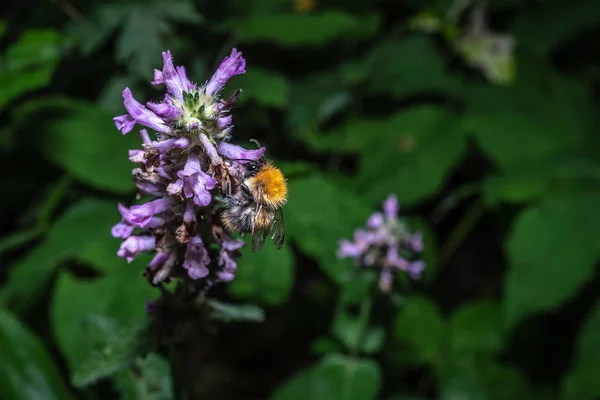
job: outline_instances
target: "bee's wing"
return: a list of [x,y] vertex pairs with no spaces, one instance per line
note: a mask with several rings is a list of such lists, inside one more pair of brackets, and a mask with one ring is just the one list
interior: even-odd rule
[[259,250],[264,246],[265,240],[267,236],[267,230],[265,229],[255,229],[252,234],[252,251],[255,252]]
[[275,211],[274,216],[272,223],[270,227],[270,235],[277,249],[281,249],[284,241],[285,233],[282,209],[278,207]]
[[[258,251],[264,244],[267,234],[267,230],[262,228],[257,228],[254,220],[252,226],[252,248],[253,252]],[[255,219],[259,216],[262,211],[262,205],[257,202],[257,206],[255,212]]]

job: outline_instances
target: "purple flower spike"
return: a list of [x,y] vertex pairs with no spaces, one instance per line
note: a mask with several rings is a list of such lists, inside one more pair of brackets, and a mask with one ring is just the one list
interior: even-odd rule
[[208,276],[209,271],[207,267],[210,263],[210,259],[201,239],[196,236],[191,239],[187,246],[187,249],[185,255],[185,260],[183,266],[188,270],[188,274],[190,278],[194,280]]
[[[220,211],[212,196],[224,197],[233,183],[243,179],[245,161],[258,160],[264,156],[265,148],[249,150],[229,143],[233,128],[232,109],[240,95],[241,89],[236,90],[228,99],[222,99],[219,94],[232,76],[244,73],[246,63],[241,53],[234,49],[224,58],[212,77],[199,87],[189,79],[183,66],[175,66],[169,49],[162,53],[163,68],[154,70],[153,85],[165,85],[166,89],[162,101],[138,102],[128,87],[123,90],[124,105],[127,113],[114,118],[114,123],[122,134],[128,133],[138,124],[145,128],[140,130],[142,147],[129,150],[129,160],[138,164],[132,171],[133,181],[138,190],[135,198],[150,197],[142,203],[128,208],[119,203],[121,220],[110,229],[113,236],[123,240],[117,254],[131,262],[142,250],[152,252],[154,256],[147,266],[146,277],[154,285],[171,278],[182,280],[192,290],[203,290],[220,282],[231,281],[235,275],[244,242],[231,237],[219,215]],[[370,233],[358,238],[356,256],[377,239]],[[211,261],[208,251],[215,248],[215,255]],[[187,274],[181,274],[181,265],[187,270]]]
[[124,104],[126,109],[131,117],[138,123],[161,133],[170,133],[171,130],[160,117],[135,100],[129,88],[125,88],[123,92]]
[[245,73],[245,68],[246,62],[242,55],[243,54],[235,49],[232,49],[231,54],[223,60],[211,79],[207,84],[205,89],[207,95],[211,96],[219,92],[225,85],[232,76]]
[[125,258],[129,262],[133,261],[139,252],[153,250],[155,246],[156,240],[154,236],[130,236],[122,242],[121,246],[117,253],[118,257]]
[[135,205],[130,208],[130,219],[131,223],[137,226],[142,228],[147,226],[151,221],[153,216],[166,210],[171,207],[173,200],[167,197],[163,197],[149,202],[141,205]]
[[240,146],[225,142],[220,142],[217,149],[220,154],[229,159],[234,160],[249,160],[256,161],[263,157],[266,148],[264,147],[254,150],[247,150]]
[[398,222],[398,214],[399,208],[396,196],[392,194],[383,203],[383,213],[377,211],[369,217],[366,224],[366,229],[357,229],[354,233],[354,241],[344,239],[340,240],[337,252],[338,258],[354,258],[360,267],[377,268],[379,272],[379,286],[382,292],[386,293],[391,291],[395,271],[406,271],[412,279],[418,279],[425,267],[425,262],[413,259],[423,251],[423,236],[419,232],[412,234],[408,232],[406,224]]

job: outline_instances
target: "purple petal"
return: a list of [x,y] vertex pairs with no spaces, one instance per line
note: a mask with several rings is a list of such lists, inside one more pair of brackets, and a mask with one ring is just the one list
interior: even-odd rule
[[180,108],[170,103],[168,94],[163,102],[147,102],[146,106],[161,118],[171,121],[179,119],[182,116],[183,112]]
[[368,227],[372,229],[376,229],[384,225],[384,218],[382,214],[378,212],[370,216],[367,222],[367,227]]
[[123,135],[124,135],[130,132],[134,127],[136,123],[135,119],[128,114],[123,115],[119,116],[113,118],[113,119],[118,130],[120,130]]
[[234,160],[249,160],[256,161],[263,157],[266,148],[264,147],[254,150],[249,150],[239,146],[230,143],[224,142],[220,142],[218,146],[218,152],[225,157]]
[[150,82],[154,85],[157,85],[165,83],[163,81],[162,71],[158,70],[159,69],[154,69],[154,80]]
[[204,133],[200,133],[199,137],[205,151],[211,160],[212,164],[215,165],[220,164],[223,162],[218,154],[217,150],[214,145],[210,140]]
[[173,182],[168,185],[166,190],[169,195],[175,195],[181,193],[184,185],[184,183],[182,179],[177,179],[177,180]]
[[187,200],[185,209],[184,213],[183,218],[184,223],[188,224],[195,223],[196,221],[195,205],[193,201],[191,201]]
[[398,212],[399,211],[397,197],[393,194],[392,194],[385,200],[383,204],[383,208],[385,215],[388,220],[394,220],[397,218]]
[[222,117],[218,119],[217,118],[216,125],[219,129],[223,129],[231,125],[232,121],[232,117],[231,115],[227,115],[229,116]]
[[186,163],[183,170],[177,172],[177,176],[181,178],[188,177],[200,172],[202,172],[201,165],[199,158],[195,155],[191,154],[186,161]]
[[158,252],[149,263],[147,266],[149,270],[154,270],[160,267],[166,262],[169,257],[170,253],[164,252]]
[[225,250],[221,250],[218,265],[224,268],[222,270],[228,273],[233,274],[237,271],[237,264],[235,259],[231,253],[229,251]]
[[145,160],[145,151],[143,150],[136,149],[134,150],[129,150],[129,160],[133,162],[139,163],[143,163]]
[[390,268],[386,268],[382,270],[380,274],[379,285],[380,290],[384,293],[388,293],[391,291],[393,282],[393,275],[392,270],[388,269]]
[[126,258],[129,263],[137,256],[139,252],[144,251],[149,251],[154,249],[155,245],[155,236],[130,236],[122,242],[121,246],[117,253],[118,256],[122,258]]
[[169,50],[162,53],[163,62],[162,77],[163,82],[167,87],[168,92],[177,99],[181,101],[183,100],[183,92],[184,88],[180,77],[174,67],[171,54]]
[[237,250],[245,246],[245,242],[241,240],[230,238],[232,237],[226,236],[222,244],[222,248],[226,250],[232,251]]
[[224,58],[220,65],[206,86],[206,94],[210,96],[220,91],[232,76],[245,73],[245,68],[246,62],[242,55],[243,54],[235,49],[232,49],[230,56]]
[[148,225],[152,219],[154,215],[162,212],[170,208],[173,202],[172,198],[165,197],[157,199],[144,204],[132,206],[130,209],[130,219],[133,224],[139,227],[144,227]]
[[136,186],[141,192],[154,196],[160,196],[164,194],[163,190],[164,189],[159,186],[155,184],[149,182],[137,180],[135,182]]
[[171,150],[175,148],[181,149],[189,146],[190,142],[189,138],[182,137],[180,138],[174,138],[156,142],[152,143],[153,147],[157,149],[159,153],[166,153]]
[[356,258],[360,257],[363,251],[362,249],[346,239],[342,239],[339,243],[339,247],[337,253],[337,258],[345,258],[347,257]]
[[217,274],[218,278],[223,282],[229,282],[233,280],[235,276],[234,275],[234,274],[226,272],[227,271],[218,271]]
[[140,135],[142,139],[143,144],[150,144],[151,142],[151,140],[147,130],[145,128],[140,130]]
[[409,244],[412,250],[419,253],[423,251],[424,250],[423,235],[421,232],[416,232],[418,233],[413,234],[411,238],[410,239]]
[[126,239],[127,238],[131,235],[135,227],[131,225],[123,222],[120,222],[116,224],[116,225],[112,227],[111,232],[112,236],[116,238]]
[[178,75],[183,88],[184,92],[190,92],[196,89],[196,85],[193,84],[188,78],[186,72],[185,67],[181,66],[177,66],[176,68],[177,72]]
[[207,276],[209,272],[207,266],[210,262],[210,259],[204,246],[201,239],[196,236],[191,239],[187,246],[183,266],[188,270],[188,274],[191,279],[199,279]]
[[407,269],[406,269],[412,279],[416,280],[420,278],[422,273],[426,266],[426,265],[424,261],[419,260],[413,262],[408,265]]
[[125,88],[123,92],[124,104],[126,109],[132,118],[138,123],[148,127],[158,132],[166,133],[170,133],[171,130],[160,117],[135,100],[129,88]]

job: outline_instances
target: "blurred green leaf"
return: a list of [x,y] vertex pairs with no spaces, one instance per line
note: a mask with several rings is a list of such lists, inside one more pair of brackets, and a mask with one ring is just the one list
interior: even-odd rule
[[98,3],[92,8],[92,12],[83,21],[75,23],[70,26],[68,31],[71,36],[78,44],[84,56],[89,56],[107,42],[115,30],[120,26],[127,15],[128,8],[122,4]]
[[81,337],[83,327],[90,316],[96,315],[114,320],[117,330],[126,329],[136,323],[145,316],[145,302],[157,298],[159,294],[158,290],[150,285],[142,275],[145,268],[141,262],[136,259],[133,263],[126,267],[113,271],[104,277],[91,281],[80,280],[65,272],[61,273],[57,282],[51,305],[51,325],[59,346],[73,372],[84,366],[83,365],[91,353],[98,349],[98,344]]
[[519,68],[515,83],[511,87],[489,86],[472,86],[468,92],[467,109],[463,122],[463,128],[474,135],[485,152],[502,169],[516,169],[560,153],[566,154],[584,145],[584,141],[593,128],[593,112],[591,100],[587,88],[552,71],[544,68],[537,62],[525,58]]
[[493,301],[480,301],[466,304],[462,306],[453,313],[449,321],[450,349],[453,358],[464,357],[472,357],[491,356],[502,350],[504,344],[502,312],[501,305]]
[[120,193],[131,193],[134,188],[131,176],[131,171],[135,165],[128,160],[128,150],[141,147],[141,141],[136,133],[132,132],[128,135],[124,136],[116,129],[112,120],[112,115],[94,105],[83,103],[74,103],[74,113],[45,128],[48,130],[42,149],[50,160],[65,169],[75,178],[98,188]]
[[248,70],[245,74],[233,77],[228,83],[228,87],[233,88],[242,88],[243,92],[240,98],[239,104],[244,104],[251,100],[262,106],[284,109],[288,106],[290,88],[287,79],[278,73],[258,68],[253,68]]
[[357,316],[350,315],[344,307],[340,307],[335,316],[332,326],[332,333],[336,338],[342,342],[347,349],[356,349],[362,353],[369,354],[377,353],[382,347],[385,337],[385,331],[383,327],[370,325],[365,327],[361,326],[361,322]]
[[352,400],[363,400],[376,399],[378,394],[381,381],[381,372],[379,366],[371,359],[357,359],[337,354],[331,354],[326,356],[317,364],[309,369],[301,371],[278,388],[269,398],[273,400],[294,400],[298,399],[325,400],[337,399]]
[[[8,281],[2,291],[2,299],[11,306],[21,311],[25,309],[36,300],[40,292],[50,279],[56,267],[69,258],[77,258],[81,254],[86,254],[93,250],[95,255],[103,255],[104,262],[94,259],[94,266],[101,266],[105,271],[114,268],[130,268],[125,261],[116,257],[118,242],[110,236],[110,229],[120,218],[114,202],[96,200],[91,198],[82,200],[73,206],[54,222],[43,242],[29,252],[10,269]],[[109,251],[112,255],[112,260],[105,256]]]
[[424,36],[410,36],[402,40],[382,44],[372,50],[364,60],[364,74],[367,78],[366,86],[370,92],[388,94],[398,97],[403,97],[421,93],[441,92],[455,95],[460,89],[460,81],[454,76],[447,72],[442,57],[437,52],[428,38]]
[[286,226],[286,233],[299,247],[306,254],[316,258],[324,272],[336,282],[342,284],[352,277],[348,272],[355,268],[350,260],[341,260],[336,257],[339,239],[345,237],[351,238],[356,227],[363,226],[370,211],[370,207],[361,198],[342,187],[338,186],[322,175],[316,174],[311,177],[291,179],[289,183],[289,190],[290,194],[288,203],[283,209]]
[[319,337],[312,342],[310,346],[311,353],[319,355],[330,353],[336,353],[343,352],[343,348],[339,342],[329,337]]
[[60,57],[60,38],[57,32],[53,30],[28,30],[15,42],[8,47],[2,57],[0,65],[0,86],[2,90],[0,94],[0,111],[10,102],[21,95],[47,85],[50,81]]
[[[575,36],[581,32],[594,27],[600,23],[600,3],[595,0],[579,0],[566,9],[564,6],[564,2],[560,0],[550,0],[542,2],[539,8],[533,9],[529,12],[523,12],[518,14],[514,21],[512,30],[519,39],[519,45],[531,51],[540,56],[546,56],[558,47],[566,44],[568,39]],[[548,26],[554,27],[549,31]]]
[[590,278],[596,261],[600,255],[600,238],[597,234],[597,228],[600,224],[600,215],[596,212],[600,197],[591,195],[546,198],[538,205],[533,206],[522,212],[514,225],[507,243],[507,249],[511,267],[505,282],[504,314],[506,327],[511,328],[523,319],[531,315],[552,310],[575,294],[580,287]]
[[140,355],[150,350],[151,342],[146,321],[133,323],[115,331],[111,332],[111,336],[104,338],[105,343],[99,348],[94,350],[85,358],[77,369],[73,371],[72,380],[73,385],[77,387],[85,387],[101,379],[109,377],[126,368]]
[[227,285],[227,289],[231,295],[237,298],[259,302],[264,304],[273,305],[281,304],[287,300],[294,280],[294,259],[287,242],[279,251],[268,238],[263,248],[256,253],[252,253],[250,243],[241,249],[242,256],[235,279]]
[[224,24],[235,32],[237,39],[243,42],[269,41],[284,46],[295,46],[322,45],[335,39],[354,37],[370,37],[377,33],[380,23],[379,18],[374,14],[361,17],[357,17],[345,12],[332,10],[314,14],[258,14],[242,20],[228,22]]
[[124,371],[120,373],[115,377],[114,381],[119,391],[122,400],[169,400],[174,399],[171,377],[170,365],[164,358],[155,353],[151,353],[144,358],[137,359],[134,365],[128,371]]
[[214,300],[209,300],[208,302],[212,309],[211,318],[225,322],[262,322],[264,319],[264,310],[257,305],[249,304],[229,304]]
[[517,370],[507,366],[487,361],[480,363],[455,363],[447,366],[447,374],[441,380],[440,400],[478,400],[482,399],[491,400],[531,400],[531,394],[528,387],[527,382],[521,373]]
[[73,398],[61,378],[59,370],[39,339],[6,310],[0,308],[0,396],[6,400],[29,400],[34,399],[55,400],[68,400]]
[[364,192],[366,197],[374,202],[380,202],[392,192],[397,194],[400,204],[404,206],[410,205],[422,200],[439,189],[452,168],[459,160],[466,148],[466,143],[457,116],[442,107],[422,106],[395,115],[383,123],[378,123],[370,129],[363,127],[362,135],[370,139],[360,149],[362,155],[359,166],[359,173],[355,180],[356,189]]
[[598,302],[588,314],[585,321],[578,334],[574,352],[574,358],[571,368],[563,379],[562,386],[562,400],[592,400],[600,397],[600,381],[598,378],[598,371],[600,371],[600,360],[597,355],[600,347],[600,305]]
[[429,298],[413,296],[406,299],[395,319],[394,326],[395,337],[406,347],[406,362],[413,364],[417,364],[428,363],[435,364],[440,361],[442,346],[442,342],[445,332],[444,322],[436,306]]
[[487,205],[492,205],[502,202],[517,203],[524,202],[541,197],[546,194],[551,194],[559,191],[566,192],[584,191],[592,187],[597,187],[600,182],[600,163],[593,158],[581,155],[572,155],[563,156],[555,155],[535,163],[529,164],[527,168],[515,168],[498,175],[489,175],[483,183],[483,191]]

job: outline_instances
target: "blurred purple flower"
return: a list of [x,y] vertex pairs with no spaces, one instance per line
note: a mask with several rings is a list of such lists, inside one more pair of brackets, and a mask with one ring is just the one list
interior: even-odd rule
[[375,267],[379,269],[380,276],[379,285],[381,290],[386,293],[392,290],[394,271],[406,271],[412,279],[419,279],[425,267],[425,262],[416,259],[419,253],[423,252],[423,237],[420,232],[410,233],[405,223],[398,218],[399,208],[396,196],[392,194],[383,202],[383,213],[375,212],[368,218],[365,229],[357,229],[354,233],[354,240],[341,239],[337,253],[338,258],[354,258],[360,267]]

